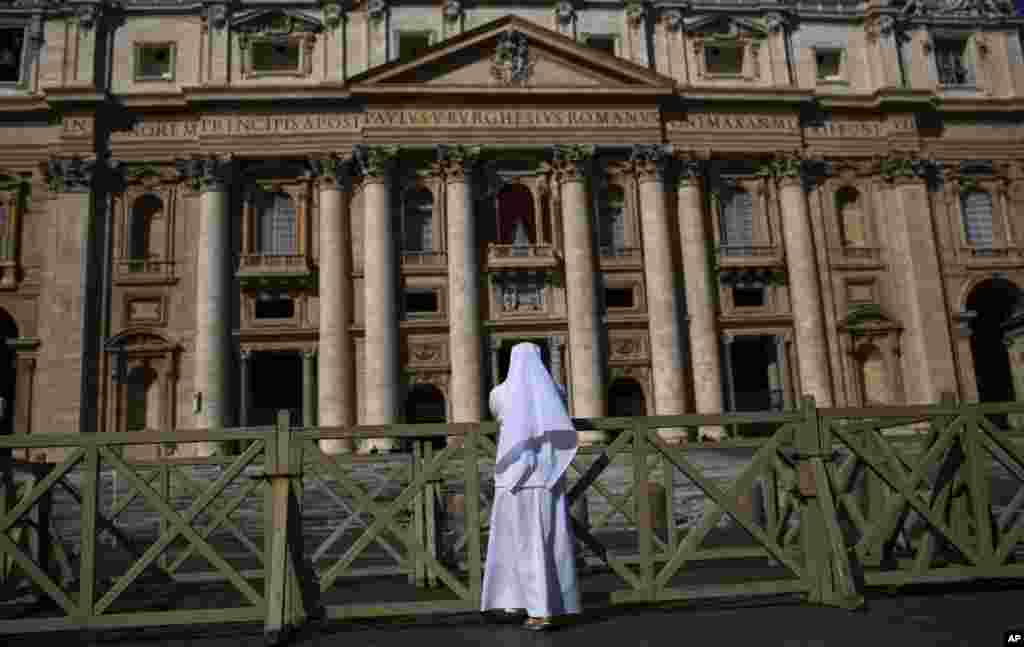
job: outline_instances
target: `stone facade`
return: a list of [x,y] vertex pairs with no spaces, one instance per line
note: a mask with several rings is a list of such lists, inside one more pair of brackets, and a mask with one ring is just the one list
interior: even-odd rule
[[[594,2],[484,3],[320,2],[198,3],[128,0],[117,4],[14,2],[0,22],[0,112],[0,334],[7,349],[0,375],[0,430],[26,433],[208,428],[269,424],[275,408],[291,409],[295,426],[480,420],[513,341],[536,340],[578,417],[785,408],[805,393],[834,406],[935,402],[947,391],[964,400],[1013,399],[1022,368],[1013,323],[1024,278],[1024,24],[1008,3],[965,0],[895,4]],[[206,455],[219,448],[167,446],[149,454]],[[360,448],[388,451],[399,445],[379,438]],[[355,449],[331,440],[324,451]]]

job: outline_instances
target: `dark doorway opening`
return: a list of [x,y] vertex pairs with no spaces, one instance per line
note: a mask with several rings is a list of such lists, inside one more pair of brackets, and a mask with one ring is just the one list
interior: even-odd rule
[[[780,363],[778,362],[776,340],[775,336],[747,336],[735,338],[729,346],[731,373],[730,391],[728,401],[733,412],[748,412],[779,411],[784,408],[783,385],[783,376]],[[758,436],[773,433],[777,425],[773,423],[751,423],[738,430],[742,436]]]
[[[542,360],[549,373],[551,370],[551,365],[549,347],[546,339],[530,338],[504,340],[498,352],[499,382],[504,380],[507,375],[512,347],[519,343],[528,342],[535,344],[540,347]],[[560,382],[558,376],[552,376],[556,383]]]
[[[1007,402],[1015,399],[1008,353],[1004,343],[1002,326],[1010,317],[1020,297],[1020,290],[1016,285],[1004,279],[991,279],[981,283],[973,289],[967,300],[966,309],[977,313],[971,325],[971,347],[980,402]],[[993,423],[1005,428],[1007,422],[1006,416],[989,416]]]
[[620,378],[615,380],[609,388],[608,413],[609,417],[621,417],[646,416],[646,406],[644,394],[641,386],[636,380],[629,378]]
[[16,378],[15,355],[14,351],[8,344],[19,337],[16,325],[12,317],[4,310],[0,308],[0,397],[2,401],[0,408],[0,435],[14,433],[14,428],[16,401]]
[[277,410],[284,409],[289,411],[290,424],[294,426],[302,425],[302,360],[299,352],[256,352],[252,354],[251,379],[251,405],[249,413],[249,424],[253,426],[275,425]]
[[[419,424],[442,423],[447,422],[446,405],[443,393],[436,386],[425,384],[415,384],[409,391],[406,399],[405,410],[405,421],[410,424]],[[432,445],[436,448],[443,447],[446,443],[446,439],[442,436],[431,437]],[[402,450],[409,450],[411,441],[407,439],[402,439],[400,446]]]

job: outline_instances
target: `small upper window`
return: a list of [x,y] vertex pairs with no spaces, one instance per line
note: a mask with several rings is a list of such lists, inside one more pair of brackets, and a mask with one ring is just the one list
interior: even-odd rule
[[8,28],[0,28],[0,83],[18,83],[21,79],[21,64],[24,45],[24,28],[6,27]]
[[732,44],[716,44],[704,46],[706,73],[713,75],[741,75],[743,68],[743,46]]
[[173,80],[173,71],[174,49],[172,44],[137,44],[136,49],[136,59],[135,76],[136,80]]
[[251,44],[251,51],[252,71],[258,73],[294,73],[299,71],[301,55],[299,42],[277,39],[258,40]]
[[974,81],[973,74],[967,54],[968,50],[966,40],[936,40],[934,48],[935,59],[940,85],[955,86],[971,85]]
[[608,34],[592,34],[587,39],[587,45],[611,55],[615,55],[615,39],[614,35]]
[[405,60],[416,58],[431,46],[431,32],[427,31],[415,31],[411,32],[400,32],[398,38],[398,50],[399,58]]
[[817,78],[820,81],[833,81],[840,80],[840,66],[843,53],[839,50],[820,50],[816,52]]
[[407,289],[404,294],[405,298],[405,310],[408,315],[416,315],[432,314],[440,312],[439,307],[438,291],[430,289]]

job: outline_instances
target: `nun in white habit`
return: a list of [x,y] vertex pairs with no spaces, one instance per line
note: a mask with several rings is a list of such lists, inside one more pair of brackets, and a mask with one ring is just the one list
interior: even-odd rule
[[579,613],[580,607],[572,532],[570,527],[563,475],[577,450],[577,437],[561,394],[541,360],[540,348],[530,342],[513,346],[507,379],[493,389],[489,399],[491,411],[500,424],[495,471],[495,492],[482,593],[482,611],[497,610],[506,614],[527,612],[526,629],[541,630],[550,627],[552,616]]

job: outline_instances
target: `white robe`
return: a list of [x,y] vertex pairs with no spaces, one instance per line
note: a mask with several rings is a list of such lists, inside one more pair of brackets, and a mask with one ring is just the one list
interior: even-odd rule
[[[537,454],[541,463],[517,490],[507,486],[496,486],[492,512],[482,593],[482,609],[525,609],[532,618],[579,613],[580,609],[573,539],[569,518],[564,478],[559,478],[553,486],[546,485],[540,476],[545,473],[544,457],[553,455],[542,448]],[[503,384],[491,391],[491,409],[500,420],[503,401]]]

